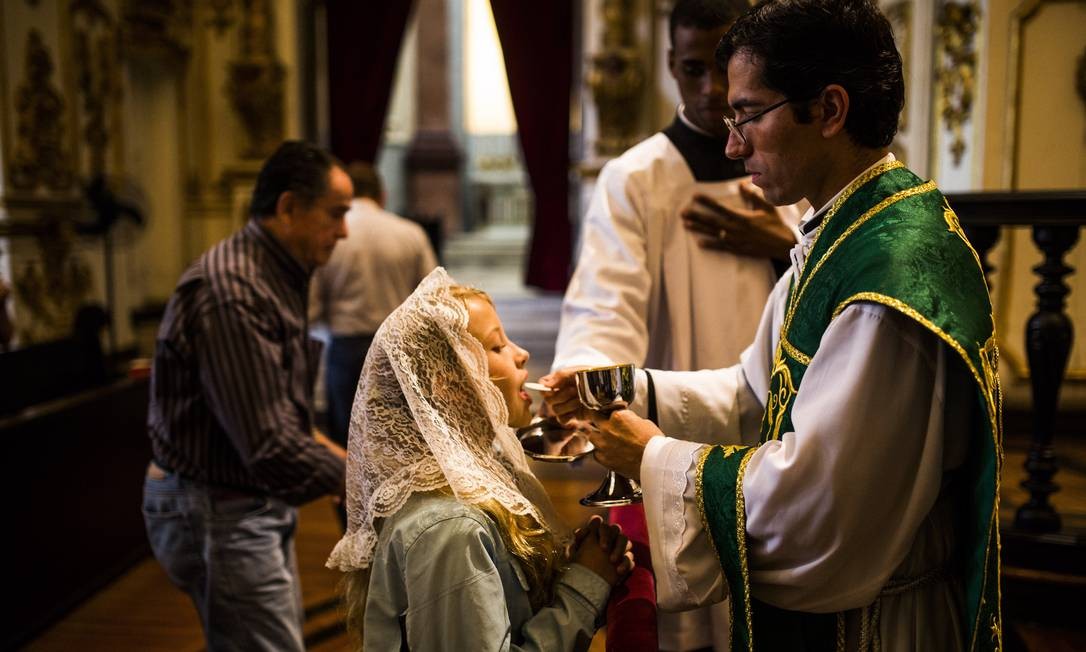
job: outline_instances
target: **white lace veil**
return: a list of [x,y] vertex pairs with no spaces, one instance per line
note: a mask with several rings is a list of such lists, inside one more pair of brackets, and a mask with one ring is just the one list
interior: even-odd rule
[[473,505],[492,498],[516,515],[530,515],[562,541],[569,536],[543,488],[532,472],[512,429],[507,425],[508,409],[498,388],[489,380],[487,356],[480,342],[467,331],[468,313],[463,301],[451,295],[452,280],[440,266],[424,279],[409,298],[387,318],[376,333],[363,368],[353,406],[349,434],[346,484],[348,531],[337,544],[325,565],[346,572],[371,565],[377,540],[375,520],[395,514],[412,494],[448,486],[459,501]]

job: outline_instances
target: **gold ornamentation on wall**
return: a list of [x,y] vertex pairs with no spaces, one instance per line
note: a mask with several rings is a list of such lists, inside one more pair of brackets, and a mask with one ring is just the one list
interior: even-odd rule
[[[902,61],[903,77],[906,83],[906,91],[908,87],[910,67],[910,61],[912,54],[912,16],[913,4],[912,0],[900,0],[884,8],[884,13],[891,24]],[[901,113],[899,120],[899,130],[908,130],[907,109]],[[906,92],[906,106],[908,102],[908,93]]]
[[54,216],[45,216],[35,228],[35,237],[40,255],[37,261],[27,261],[21,270],[16,272],[14,283],[16,297],[19,307],[16,329],[21,345],[69,337],[77,310],[83,306],[92,288],[90,268],[73,253],[74,235],[71,221]]
[[937,23],[936,81],[940,92],[941,114],[945,127],[953,135],[950,147],[954,165],[959,165],[966,149],[964,126],[971,116],[976,78],[977,58],[975,44],[980,18],[980,8],[977,0],[969,0],[963,3],[945,0],[938,10]]
[[123,0],[123,41],[126,53],[132,56],[145,56],[158,57],[176,61],[183,60],[191,50],[192,32],[193,0]]
[[78,87],[82,97],[83,121],[82,135],[89,151],[90,175],[94,176],[106,173],[106,155],[110,139],[107,117],[112,101],[118,99],[120,90],[117,51],[117,36],[113,19],[108,10],[97,0],[73,0],[71,4],[75,58]]
[[272,4],[266,0],[242,0],[242,16],[239,31],[240,57],[230,63],[230,75],[228,93],[244,129],[247,142],[242,153],[243,158],[262,159],[271,153],[283,138],[285,68],[276,56],[274,45],[274,18]]
[[17,127],[9,179],[13,188],[31,191],[43,185],[52,190],[66,190],[72,186],[74,179],[71,158],[67,155],[64,141],[65,133],[65,101],[53,84],[53,62],[38,30],[30,29],[27,37],[24,80],[17,89],[15,105]]
[[597,152],[603,155],[617,155],[635,142],[642,103],[640,99],[645,83],[641,54],[633,47],[634,13],[631,0],[603,0],[603,16],[604,24],[602,49],[592,56],[587,81],[597,108],[599,136],[597,143]]
[[207,24],[214,28],[217,34],[221,36],[230,28],[232,27],[235,21],[235,4],[234,0],[207,0],[207,9],[209,13]]

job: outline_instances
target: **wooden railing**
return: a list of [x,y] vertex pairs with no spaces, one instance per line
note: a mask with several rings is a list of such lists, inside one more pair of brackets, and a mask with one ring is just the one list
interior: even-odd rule
[[1064,263],[1064,256],[1077,241],[1086,220],[1086,191],[1053,191],[1049,192],[992,192],[952,194],[947,197],[979,255],[986,274],[993,269],[986,256],[997,242],[1003,226],[1031,227],[1034,242],[1045,258],[1043,262],[1032,269],[1040,279],[1034,290],[1038,306],[1026,324],[1026,344],[1032,396],[1032,424],[1030,448],[1025,463],[1027,477],[1021,484],[1029,493],[1029,500],[1017,510],[1013,529],[1031,533],[1058,532],[1061,527],[1061,519],[1048,498],[1059,488],[1053,480],[1058,470],[1054,446],[1055,427],[1060,389],[1063,382],[1074,337],[1071,321],[1065,312],[1065,299],[1070,291],[1063,278],[1075,270]]

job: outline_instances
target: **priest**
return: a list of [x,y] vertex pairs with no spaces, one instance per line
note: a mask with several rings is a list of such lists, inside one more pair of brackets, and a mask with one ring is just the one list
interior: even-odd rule
[[[945,199],[933,183],[920,179],[888,152],[905,97],[901,63],[889,24],[871,0],[765,0],[736,22],[715,53],[729,78],[728,158],[741,160],[768,200],[779,206],[806,199],[812,207],[800,221],[801,240],[791,251],[791,268],[771,293],[753,343],[732,368],[695,372],[638,371],[639,396],[630,409],[592,418],[600,431],[592,435],[600,462],[642,482],[659,604],[678,609],[731,598],[733,649],[955,650],[1000,648],[998,481],[1001,458],[1001,413],[991,304],[979,260]],[[576,392],[570,372],[551,374],[550,406],[562,418],[577,416]],[[656,424],[638,415],[656,414]]]

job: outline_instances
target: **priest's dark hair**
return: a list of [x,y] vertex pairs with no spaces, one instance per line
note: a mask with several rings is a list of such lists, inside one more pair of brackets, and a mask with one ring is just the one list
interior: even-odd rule
[[283,193],[289,191],[298,196],[305,206],[309,206],[328,191],[329,172],[333,166],[343,168],[342,164],[328,152],[314,144],[303,141],[284,141],[265,162],[259,172],[250,202],[249,213],[252,218],[266,218],[274,215],[279,197]]
[[[871,148],[888,147],[897,131],[899,116],[904,104],[904,84],[901,58],[896,48],[890,24],[872,0],[764,0],[737,21],[720,42],[716,54],[717,63],[725,69],[732,56],[750,56],[761,65],[762,83],[789,98],[797,99],[816,96],[826,85],[837,84],[846,89],[850,100],[845,130],[857,144]],[[798,122],[810,121],[809,103],[795,102],[790,104]]]
[[704,30],[712,30],[729,24],[735,21],[739,16],[750,8],[748,0],[677,0],[672,9],[669,16],[669,35],[671,45],[675,43],[675,31],[678,26],[687,27],[693,27]]

